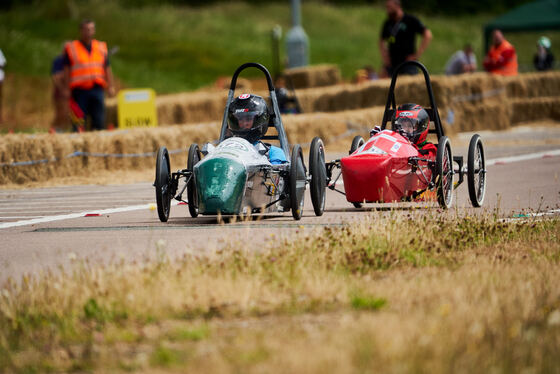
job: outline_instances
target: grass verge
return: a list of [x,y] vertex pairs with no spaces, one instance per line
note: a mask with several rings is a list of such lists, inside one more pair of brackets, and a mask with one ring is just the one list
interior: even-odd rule
[[326,228],[282,242],[272,239],[266,249],[254,254],[242,250],[235,242],[216,252],[201,254],[189,252],[179,259],[167,258],[163,241],[157,248],[156,259],[136,264],[117,263],[100,268],[81,261],[69,274],[50,273],[5,283],[0,290],[0,364],[7,372],[147,370],[193,372],[353,372],[377,370],[385,372],[507,372],[514,371],[557,372],[560,328],[560,223],[557,219],[504,223],[493,217],[445,217],[436,213],[364,217],[352,226]]

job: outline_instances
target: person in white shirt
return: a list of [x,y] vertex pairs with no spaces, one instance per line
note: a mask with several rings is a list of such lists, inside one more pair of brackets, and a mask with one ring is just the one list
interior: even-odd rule
[[463,49],[458,51],[453,54],[447,63],[445,69],[445,75],[456,75],[476,71],[477,65],[476,58],[473,52],[472,47],[469,43]]
[[3,101],[2,95],[3,83],[5,74],[4,73],[4,68],[6,64],[6,60],[4,54],[3,55],[1,48],[0,50],[0,123],[4,122],[3,121],[2,101]]

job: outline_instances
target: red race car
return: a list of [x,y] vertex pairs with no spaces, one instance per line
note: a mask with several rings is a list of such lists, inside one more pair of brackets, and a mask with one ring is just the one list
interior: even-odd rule
[[[472,136],[468,150],[467,165],[464,165],[462,156],[453,156],[449,139],[445,136],[436,105],[428,73],[423,65],[415,61],[407,61],[397,68],[392,78],[382,124],[373,129],[367,142],[360,136],[354,137],[349,156],[326,163],[310,159],[310,169],[317,168],[314,175],[325,175],[325,180],[311,180],[311,193],[313,201],[320,200],[324,203],[324,188],[327,187],[346,195],[346,199],[356,207],[361,207],[363,203],[421,200],[435,193],[440,207],[447,208],[451,206],[453,198],[453,189],[462,183],[466,173],[470,199],[474,207],[480,207],[483,203],[486,186],[486,174],[483,142],[478,134]],[[399,71],[410,65],[416,66],[423,72],[430,102],[431,108],[424,108],[415,104],[404,104],[396,108],[394,90]],[[314,140],[311,148],[320,148],[320,152],[315,152],[313,158],[324,159],[324,148],[320,140]],[[428,133],[437,134],[438,144],[427,143]],[[336,184],[342,175],[344,186],[344,191],[337,189]],[[339,169],[338,175],[333,179],[334,170]],[[387,129],[387,124],[390,120],[392,129]],[[459,180],[454,181],[455,174]]]

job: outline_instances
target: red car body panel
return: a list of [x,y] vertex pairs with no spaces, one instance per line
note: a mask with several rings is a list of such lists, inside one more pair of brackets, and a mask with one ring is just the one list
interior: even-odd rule
[[410,157],[426,158],[427,156],[420,155],[416,147],[410,143],[408,139],[393,131],[385,130],[370,138],[366,143],[352,154],[341,159],[341,166],[344,185],[347,201],[356,203],[363,202],[388,202],[401,201],[412,196],[416,191],[427,189],[432,173],[427,161],[418,161],[420,168],[412,166],[408,162]]

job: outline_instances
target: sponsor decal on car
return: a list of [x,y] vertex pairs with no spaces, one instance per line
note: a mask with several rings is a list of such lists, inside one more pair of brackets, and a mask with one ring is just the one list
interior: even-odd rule
[[365,153],[376,154],[380,154],[380,155],[384,154],[388,154],[385,151],[373,145],[369,149],[365,151]]
[[401,145],[401,144],[397,142],[398,143],[396,143],[392,146],[390,150],[393,152],[397,152],[400,149]]

